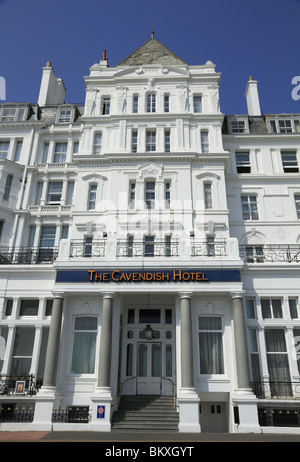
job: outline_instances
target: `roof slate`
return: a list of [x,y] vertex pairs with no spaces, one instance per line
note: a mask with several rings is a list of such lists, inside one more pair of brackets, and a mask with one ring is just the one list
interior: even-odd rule
[[150,64],[173,65],[186,65],[186,63],[178,57],[172,52],[159,42],[152,37],[145,43],[130,55],[117,65],[121,66],[125,65],[132,66],[138,66]]

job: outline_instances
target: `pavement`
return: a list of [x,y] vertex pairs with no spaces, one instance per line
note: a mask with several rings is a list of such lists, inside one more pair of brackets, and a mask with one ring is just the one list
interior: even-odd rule
[[127,432],[94,432],[72,431],[61,431],[57,432],[53,431],[47,432],[29,431],[27,432],[0,432],[0,442],[15,443],[39,442],[41,443],[62,442],[76,443],[90,442],[103,443],[107,448],[114,444],[121,445],[133,443],[139,445],[160,445],[168,443],[171,446],[177,445],[184,446],[188,443],[193,443],[194,446],[204,442],[211,443],[289,443],[293,442],[300,443],[300,434],[258,434],[214,433],[168,433],[160,432],[156,433],[140,432],[135,433]]

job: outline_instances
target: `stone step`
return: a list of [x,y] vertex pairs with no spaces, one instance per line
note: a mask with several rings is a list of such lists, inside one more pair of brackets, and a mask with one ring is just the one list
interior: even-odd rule
[[120,401],[118,410],[114,412],[112,420],[112,431],[121,431],[136,432],[140,431],[147,432],[154,432],[163,431],[178,432],[178,425],[179,419],[177,409],[173,407],[173,398],[168,396],[148,395],[138,395],[136,396],[122,396]]

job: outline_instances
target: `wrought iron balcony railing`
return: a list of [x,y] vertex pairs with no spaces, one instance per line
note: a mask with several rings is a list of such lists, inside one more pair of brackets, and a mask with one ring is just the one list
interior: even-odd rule
[[252,382],[252,388],[254,393],[258,399],[296,399],[300,400],[300,382],[293,382],[285,380],[279,381],[260,381]]
[[192,241],[191,246],[191,252],[192,256],[197,257],[226,257],[227,253],[226,239],[219,239],[221,240],[206,241],[208,240],[198,241]]
[[0,264],[4,265],[17,264],[31,264],[48,263],[52,263],[57,258],[58,254],[58,248],[54,247],[16,247],[12,248],[6,247],[0,247]]
[[239,248],[240,257],[247,263],[266,263],[273,262],[296,263],[300,262],[300,244],[267,244],[265,245],[240,245]]
[[106,247],[106,240],[93,240],[88,238],[85,240],[71,240],[70,257],[84,257],[88,258],[95,257],[105,257]]
[[179,244],[178,240],[165,240],[134,240],[119,240],[117,246],[117,256],[120,257],[173,257],[179,255]]
[[38,389],[41,385],[41,380],[36,381],[34,375],[28,376],[18,376],[20,377],[12,376],[0,376],[0,395],[31,395],[29,396],[35,395],[38,391]]

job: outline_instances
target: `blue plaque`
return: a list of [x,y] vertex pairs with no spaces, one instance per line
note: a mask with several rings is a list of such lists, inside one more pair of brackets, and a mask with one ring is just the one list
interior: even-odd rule
[[97,407],[97,418],[104,418],[105,414],[105,406],[101,405],[100,405],[98,406]]

